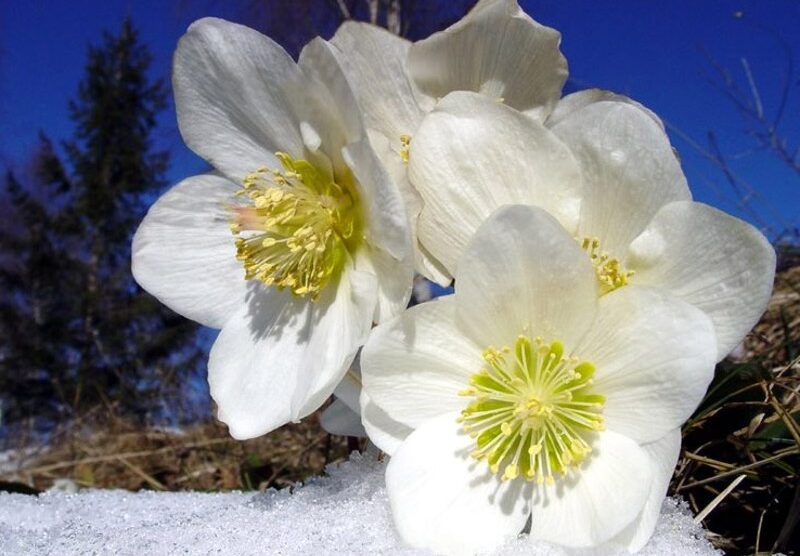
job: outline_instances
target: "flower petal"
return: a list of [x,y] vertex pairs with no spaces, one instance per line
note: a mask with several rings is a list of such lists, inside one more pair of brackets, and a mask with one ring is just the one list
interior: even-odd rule
[[740,342],[764,312],[771,295],[776,261],[775,251],[765,237],[751,225],[706,205],[692,202],[675,202],[664,206],[656,215],[645,231],[631,243],[625,262],[626,268],[635,271],[634,283],[661,288],[703,310],[711,319],[715,328],[718,346],[717,359],[722,359]]
[[637,517],[647,500],[651,489],[654,471],[647,455],[633,440],[608,430],[597,435],[591,455],[583,464],[577,477],[565,476],[553,486],[539,486],[534,491],[532,499],[532,516],[530,536],[531,540],[542,540],[570,547],[590,547],[603,543],[621,531]]
[[373,403],[366,392],[362,390],[361,395],[361,411],[362,423],[369,439],[382,451],[389,455],[393,455],[405,439],[413,432],[412,428],[391,418],[379,407]]
[[599,238],[603,249],[613,256],[621,257],[630,243],[646,226],[659,209],[669,202],[692,199],[684,176],[664,131],[650,116],[640,109],[627,103],[602,101],[594,103],[572,113],[551,129],[563,140],[579,160],[582,170],[585,194],[581,203],[580,235]]
[[635,286],[625,286],[601,297],[596,320],[580,345],[575,350],[574,355],[595,365],[594,390],[606,398],[603,412],[606,427],[642,443],[656,440],[678,427],[689,417],[702,399],[714,373],[716,344],[712,323],[703,312],[687,303],[653,289]]
[[592,323],[597,304],[597,288],[595,274],[587,256],[575,241],[551,215],[535,207],[517,205],[500,208],[478,230],[460,262],[456,278],[456,301],[458,324],[481,348],[508,346],[521,334],[540,336],[546,341],[560,340],[569,350],[574,347]]
[[348,270],[335,288],[326,288],[317,304],[294,297],[286,291],[280,292],[273,288],[253,295],[244,307],[227,322],[211,350],[209,362],[209,382],[212,396],[218,405],[218,418],[229,426],[232,436],[239,439],[251,438],[268,432],[288,422],[297,420],[316,410],[332,393],[351,363],[359,346],[364,342],[370,329],[376,298],[375,276]]
[[413,264],[410,252],[404,261],[398,261],[381,249],[368,246],[357,254],[357,268],[375,275],[377,280],[378,288],[378,301],[373,319],[375,323],[385,322],[401,313],[408,305],[413,285]]
[[429,421],[413,432],[393,455],[387,468],[386,483],[394,520],[399,534],[406,543],[417,548],[427,548],[438,554],[453,555],[472,554],[497,548],[520,533],[528,517],[523,491],[524,481],[501,482],[497,476],[490,473],[486,465],[471,460],[468,454],[475,441],[459,430],[456,420],[457,413],[447,413]]
[[473,93],[458,92],[448,95],[424,121],[411,143],[409,170],[411,182],[423,198],[424,206],[420,216],[418,233],[423,246],[453,274],[464,248],[481,222],[499,207],[508,204],[527,204],[541,207],[557,217],[570,232],[574,231],[578,220],[581,183],[579,166],[565,145],[543,126],[522,114],[492,100]]
[[[410,80],[405,69],[405,62],[411,43],[377,26],[353,21],[346,21],[338,29],[330,42],[341,51],[341,64],[356,93],[363,112],[366,127],[382,134],[396,147],[396,155],[399,161],[400,135],[414,133],[425,112],[431,108],[433,103],[419,94]],[[419,104],[428,102],[426,109]]]
[[400,191],[378,159],[367,138],[342,147],[342,154],[347,165],[354,175],[363,208],[366,227],[365,232],[366,240],[374,246],[385,251],[396,259],[401,261],[412,256],[411,235],[408,218]]
[[361,419],[359,414],[353,411],[341,400],[335,399],[330,406],[325,409],[320,416],[320,424],[325,431],[331,434],[344,436],[365,437],[366,433],[361,423]]
[[482,364],[481,349],[463,336],[455,325],[455,304],[452,296],[445,296],[434,301],[418,305],[404,312],[397,318],[374,329],[361,355],[361,366],[363,387],[373,403],[393,419],[411,427],[417,427],[429,419],[449,411],[459,411],[466,405],[465,400],[457,394],[469,385],[468,379],[471,374],[478,371]]
[[419,271],[436,282],[444,285],[451,279],[417,243],[417,220],[421,206],[421,199],[408,181],[406,164],[400,154],[403,147],[401,136],[414,134],[426,111],[433,109],[433,101],[419,94],[411,82],[405,70],[405,62],[410,42],[374,25],[348,20],[340,26],[330,43],[336,47],[337,57],[343,70],[354,87],[373,149],[401,192],[408,217],[413,245],[415,263]]
[[243,304],[247,290],[243,267],[236,257],[234,238],[229,227],[229,217],[225,208],[239,186],[217,175],[207,174],[189,178],[179,183],[162,196],[152,205],[133,238],[132,253],[132,271],[137,282],[146,290],[179,314],[212,328],[221,328],[232,314]]
[[611,541],[612,544],[625,546],[632,553],[638,552],[647,544],[654,531],[661,513],[661,508],[667,493],[680,452],[681,444],[681,429],[675,429],[661,439],[641,446],[642,450],[648,455],[654,472],[654,478],[647,501],[639,516],[627,527]]
[[362,389],[361,382],[360,365],[359,356],[357,355],[346,373],[334,391],[334,396],[341,401],[352,411],[356,413],[360,413],[360,406],[359,399]]
[[179,127],[187,145],[230,178],[238,181],[262,165],[280,167],[273,154],[281,150],[301,159],[304,145],[300,132],[295,104],[307,80],[290,56],[275,42],[251,28],[214,18],[204,18],[193,23],[180,41],[174,57],[173,84]]
[[431,256],[418,240],[418,221],[422,206],[422,198],[409,181],[406,163],[401,159],[396,151],[385,137],[375,132],[369,132],[370,143],[389,174],[400,190],[408,219],[412,242],[415,270],[431,280],[444,287],[448,286],[453,278],[436,259]]
[[597,102],[610,101],[624,103],[635,107],[641,110],[653,120],[662,130],[665,129],[662,121],[656,114],[646,107],[638,102],[628,97],[609,91],[595,88],[578,91],[565,96],[559,100],[554,109],[545,122],[546,127],[553,127],[577,111]]
[[335,169],[342,169],[344,163],[343,154],[340,150],[343,145],[366,140],[366,132],[356,98],[341,64],[341,58],[336,48],[328,42],[317,36],[307,44],[300,53],[298,63],[306,78],[306,82],[302,100],[297,100],[297,114],[301,118],[300,129],[313,139],[304,136],[305,148],[313,151],[320,150],[332,160]]
[[567,74],[567,63],[559,49],[561,37],[557,31],[539,24],[522,11],[515,0],[482,0],[461,20],[448,28],[412,45],[408,56],[408,71],[421,91],[434,98],[443,97],[453,91],[472,91],[484,94],[494,100],[502,99],[507,105],[543,120],[558,99]]

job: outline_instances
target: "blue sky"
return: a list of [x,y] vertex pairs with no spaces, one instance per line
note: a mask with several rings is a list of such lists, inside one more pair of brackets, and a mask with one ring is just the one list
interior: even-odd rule
[[[562,31],[562,49],[570,63],[570,89],[597,86],[625,93],[651,108],[673,127],[705,145],[707,132],[714,129],[723,152],[733,160],[733,167],[766,202],[754,201],[758,216],[776,227],[786,224],[800,225],[800,178],[768,152],[756,151],[736,110],[705,77],[712,69],[701,53],[701,45],[731,71],[741,86],[747,86],[740,60],[747,59],[766,114],[774,114],[787,72],[787,57],[774,36],[780,36],[797,59],[793,62],[800,68],[800,2],[792,0],[749,1],[737,0],[583,0],[522,0],[523,7],[539,21]],[[32,0],[6,2],[0,12],[0,163],[11,165],[25,161],[41,129],[56,140],[67,138],[72,130],[66,108],[82,75],[87,44],[98,41],[103,28],[117,30],[124,15],[131,15],[155,55],[153,75],[168,77],[172,52],[180,35],[192,20],[203,15],[235,16],[238,7],[234,1],[85,0]],[[752,220],[737,203],[721,173],[699,156],[684,140],[672,133],[696,198]],[[158,139],[161,146],[172,148],[174,155],[169,177],[173,181],[202,170],[205,165],[182,145],[171,109],[162,116]],[[781,129],[795,146],[800,138],[800,69],[794,69],[790,98]]]

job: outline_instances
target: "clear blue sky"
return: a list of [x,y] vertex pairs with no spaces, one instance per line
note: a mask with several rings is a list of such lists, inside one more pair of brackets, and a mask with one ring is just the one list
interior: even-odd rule
[[[775,38],[758,27],[768,27],[782,38],[795,57],[794,81],[782,126],[785,134],[795,146],[800,138],[800,4],[795,0],[746,1],[742,0],[523,0],[523,7],[540,22],[559,29],[563,36],[562,48],[570,63],[570,89],[598,86],[628,94],[656,111],[663,119],[705,145],[707,130],[714,129],[725,154],[736,158],[732,166],[764,197],[771,208],[756,205],[762,218],[800,225],[800,178],[766,152],[750,152],[753,142],[744,134],[744,124],[735,109],[704,77],[712,70],[698,48],[703,46],[720,62],[730,68],[740,85],[747,87],[740,59],[748,60],[767,115],[775,112],[783,82],[787,77],[787,58]],[[98,41],[103,28],[117,30],[124,15],[131,15],[155,56],[154,75],[168,77],[172,52],[180,35],[192,20],[203,15],[234,16],[239,8],[233,0],[178,1],[140,0],[4,0],[0,9],[0,164],[12,165],[23,162],[34,145],[40,128],[57,141],[69,136],[72,128],[65,109],[82,75],[87,44]],[[748,218],[737,205],[722,175],[692,150],[687,143],[673,134],[696,198]],[[173,181],[202,170],[205,165],[182,145],[171,107],[161,120],[158,142],[174,151],[173,163],[169,176]],[[734,12],[742,12],[742,18],[733,17]]]

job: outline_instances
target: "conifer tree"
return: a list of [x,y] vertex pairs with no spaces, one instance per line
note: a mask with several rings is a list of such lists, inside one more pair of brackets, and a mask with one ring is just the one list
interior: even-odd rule
[[78,395],[87,397],[90,403],[114,401],[130,412],[140,415],[159,409],[153,405],[179,386],[181,379],[197,364],[200,354],[195,342],[196,326],[168,310],[136,285],[130,271],[130,244],[133,233],[150,203],[166,185],[164,175],[169,159],[168,152],[154,150],[153,139],[157,115],[166,106],[166,89],[163,80],[151,80],[148,74],[152,57],[130,21],[125,19],[119,35],[105,34],[101,45],[89,49],[86,75],[79,87],[77,99],[70,104],[71,117],[76,126],[73,139],[65,144],[72,175],[75,214],[82,229],[83,243],[80,254],[83,276],[80,299],[81,335],[79,364],[76,373]]
[[[2,249],[24,276],[15,279],[19,303],[1,314],[3,336],[9,335],[13,358],[0,351],[0,372],[7,377],[36,376],[57,385],[60,392],[41,388],[41,398],[16,412],[24,415],[53,404],[61,412],[76,418],[99,406],[140,418],[174,415],[182,383],[201,361],[202,352],[196,341],[197,326],[171,312],[138,287],[130,272],[130,240],[148,205],[164,187],[169,152],[154,149],[153,138],[157,116],[167,103],[164,81],[150,79],[151,55],[130,21],[124,21],[119,35],[105,34],[100,45],[89,48],[85,75],[69,108],[76,131],[65,144],[67,172],[51,149],[36,164],[41,177],[34,186],[43,189],[44,205],[32,203],[32,197],[10,176],[9,188],[16,217],[24,222],[15,228],[23,231],[3,242]],[[66,299],[54,308],[59,333],[51,337],[36,319],[37,285],[41,280],[58,282],[43,294],[50,304],[56,295]],[[28,387],[19,382],[20,393],[6,397],[0,383],[0,395],[14,403],[32,399]],[[32,246],[30,254],[9,243],[16,242]],[[47,277],[50,264],[59,271]],[[25,321],[16,334],[14,322]]]
[[35,425],[39,427],[63,415],[71,403],[69,372],[70,348],[74,343],[72,320],[76,314],[75,293],[78,267],[72,259],[63,255],[74,242],[69,239],[74,231],[64,217],[63,206],[68,202],[69,184],[48,138],[41,136],[39,145],[31,163],[31,172],[23,184],[12,171],[5,176],[4,214],[10,215],[0,222],[0,335],[0,392],[4,422],[13,422],[28,417],[36,417]]

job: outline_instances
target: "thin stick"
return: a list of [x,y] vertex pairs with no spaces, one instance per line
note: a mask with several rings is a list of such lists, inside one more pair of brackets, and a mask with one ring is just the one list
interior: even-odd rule
[[738,467],[729,471],[718,474],[718,475],[683,485],[679,490],[684,490],[709,483],[731,476],[737,473],[737,472],[749,470],[764,465],[788,456],[800,453],[799,449],[793,449],[788,451],[782,452],[775,455],[753,463]]
[[731,484],[727,487],[710,502],[694,519],[694,523],[699,524],[746,478],[746,475],[742,474],[731,482]]

